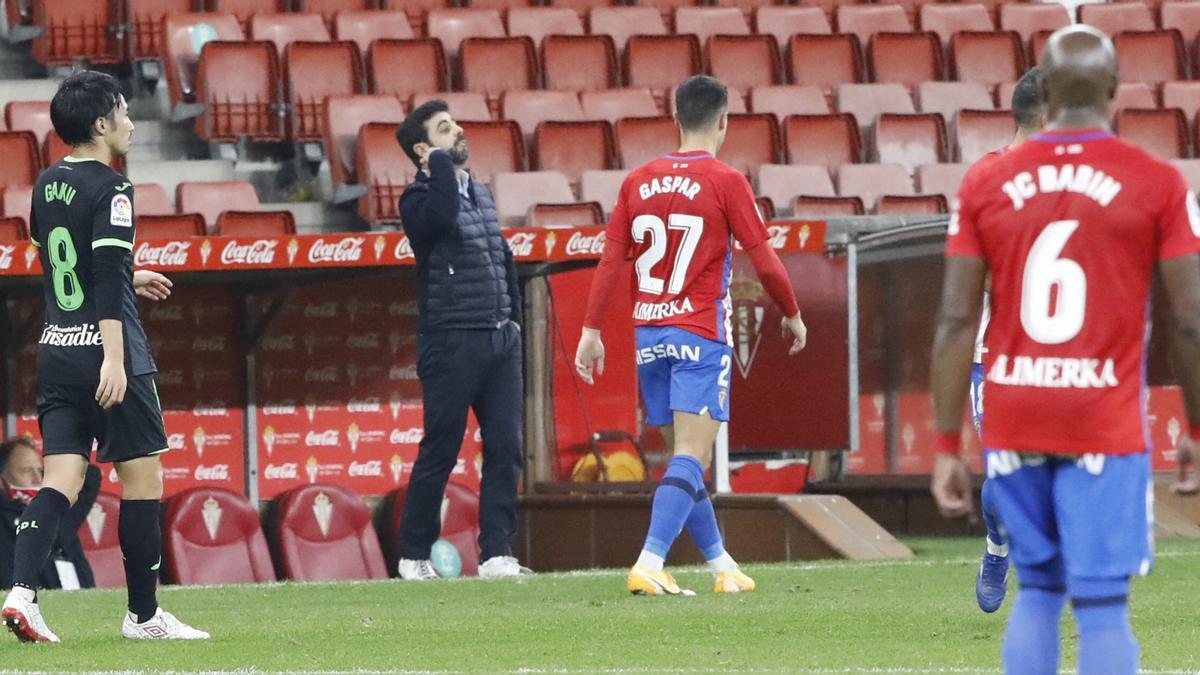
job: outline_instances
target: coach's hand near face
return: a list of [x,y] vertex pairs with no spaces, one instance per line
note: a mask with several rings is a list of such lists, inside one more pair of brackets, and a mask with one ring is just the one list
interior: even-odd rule
[[417,107],[397,129],[397,142],[421,172],[400,198],[401,218],[416,259],[419,286],[418,373],[423,389],[425,434],[408,488],[400,534],[400,574],[407,579],[436,578],[430,563],[430,550],[440,534],[440,515],[446,483],[456,464],[465,431],[468,408],[473,409],[481,427],[484,449],[480,510],[481,576],[515,576],[523,571],[510,551],[516,523],[516,491],[522,460],[522,411],[523,401],[520,286],[511,251],[500,229],[494,202],[488,187],[473,179],[466,167],[470,154],[464,131],[453,119],[444,101],[434,100]]

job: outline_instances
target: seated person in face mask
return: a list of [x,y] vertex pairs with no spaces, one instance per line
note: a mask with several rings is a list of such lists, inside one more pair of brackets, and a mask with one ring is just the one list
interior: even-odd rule
[[[19,517],[41,487],[43,474],[42,459],[32,441],[22,436],[0,444],[0,588],[9,588],[12,583],[13,552],[17,535],[16,526]],[[95,502],[101,483],[101,472],[97,466],[89,464],[83,487],[76,502],[67,513],[63,521],[52,553],[41,573],[42,588],[90,588],[95,586],[93,573],[84,555],[78,532]]]

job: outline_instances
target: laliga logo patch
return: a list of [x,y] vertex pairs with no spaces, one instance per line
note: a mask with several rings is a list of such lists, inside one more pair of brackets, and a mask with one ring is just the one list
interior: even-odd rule
[[129,197],[123,194],[119,194],[114,196],[111,202],[110,215],[110,224],[114,226],[123,227],[132,227],[133,221],[133,210],[132,203]]

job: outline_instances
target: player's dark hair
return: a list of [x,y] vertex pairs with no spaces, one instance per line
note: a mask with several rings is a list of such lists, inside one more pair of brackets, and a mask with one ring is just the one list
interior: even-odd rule
[[0,480],[7,467],[13,454],[18,447],[26,447],[37,450],[34,444],[27,438],[22,436],[10,439],[0,444]]
[[1016,85],[1013,92],[1011,105],[1013,113],[1019,127],[1027,131],[1036,130],[1039,126],[1045,110],[1045,104],[1042,98],[1043,78],[1039,67],[1034,67],[1025,73]]
[[699,75],[688,78],[675,92],[676,118],[681,129],[686,132],[702,131],[712,126],[722,114],[726,112],[728,105],[728,94],[726,86],[718,79],[705,75]]
[[119,83],[110,75],[95,71],[85,70],[74,73],[63,80],[51,102],[50,113],[53,127],[63,141],[71,146],[90,144],[93,140],[93,125],[98,118],[104,117],[114,121],[115,113],[120,101],[121,92]]
[[414,164],[420,169],[421,163],[420,155],[414,149],[416,144],[423,143],[430,144],[430,140],[425,123],[437,114],[450,111],[448,105],[443,99],[432,99],[415,108],[403,121],[396,130],[396,138],[401,148]]

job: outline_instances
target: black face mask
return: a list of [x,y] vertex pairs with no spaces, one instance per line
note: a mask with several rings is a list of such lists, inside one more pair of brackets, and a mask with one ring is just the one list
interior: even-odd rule
[[453,163],[457,166],[461,166],[465,165],[471,155],[465,139],[458,142],[447,151]]

